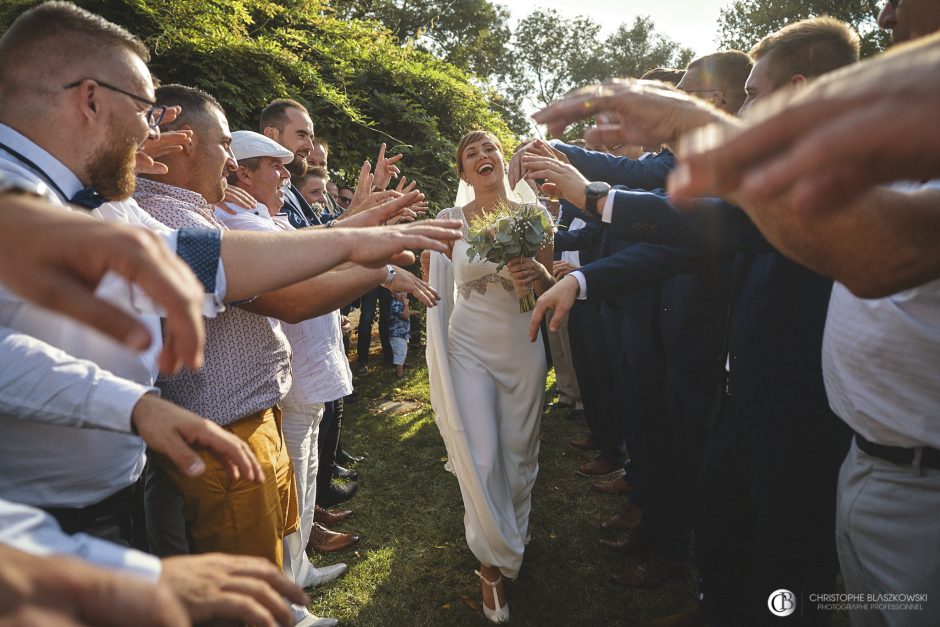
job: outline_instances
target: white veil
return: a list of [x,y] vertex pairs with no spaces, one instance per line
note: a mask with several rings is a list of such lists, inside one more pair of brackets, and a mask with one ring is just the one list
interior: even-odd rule
[[[535,194],[527,182],[522,178],[512,190],[509,185],[508,176],[503,176],[503,183],[506,190],[507,196],[510,201],[525,204],[535,204],[538,202]],[[456,197],[454,203],[454,207],[463,207],[475,198],[473,188],[462,179],[460,179]]]

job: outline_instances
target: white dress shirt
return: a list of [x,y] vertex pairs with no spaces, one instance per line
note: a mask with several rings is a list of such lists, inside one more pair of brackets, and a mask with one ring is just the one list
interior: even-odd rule
[[0,499],[0,542],[29,554],[44,556],[59,555],[79,558],[101,567],[121,570],[157,583],[161,573],[161,563],[158,557],[80,533],[69,535],[63,532],[53,517],[38,509]]
[[[823,374],[831,409],[854,430],[870,441],[882,444],[912,448],[924,446],[940,449],[940,378],[936,375],[940,361],[940,279],[883,298],[863,299],[855,296],[841,283],[834,284],[828,310],[823,343]],[[925,187],[940,188],[940,181],[931,181]]]
[[[330,402],[344,397],[352,392],[352,375],[342,341],[341,316],[338,311],[305,320],[297,324],[281,323],[293,350],[291,365],[293,376],[293,383],[283,403],[289,405]],[[253,209],[248,209],[229,203],[229,207],[237,213],[233,215],[217,208],[216,217],[231,229],[269,231],[295,230],[286,219],[278,216],[272,218],[266,206],[260,204]]]
[[[12,419],[9,415],[0,415],[5,427],[0,443],[0,497],[39,507],[83,507],[99,502],[135,482],[143,469],[145,445],[141,439],[128,433],[77,429],[60,425]],[[136,316],[150,331],[155,342],[146,352],[139,353],[72,319],[31,304],[0,286],[0,326],[25,333],[63,350],[71,356],[92,361],[114,374],[147,387],[152,385],[157,374],[156,357],[161,347],[160,321],[156,311],[145,312],[150,303],[134,286],[116,275],[108,275],[99,286],[96,294]],[[83,187],[76,175],[49,153],[10,127],[0,124],[0,142],[27,159],[55,183],[55,187],[46,184],[43,176],[5,150],[0,149],[0,175],[5,173],[34,182],[44,198],[52,204],[61,205]],[[144,225],[143,212],[130,200],[113,207],[105,206],[89,213],[105,218]],[[127,425],[136,400],[126,395],[118,395],[112,399],[115,411],[125,412]],[[207,294],[204,314],[214,315],[224,295],[224,280],[215,294]],[[165,240],[175,250],[176,232],[165,232]],[[225,275],[220,266],[216,275]]]

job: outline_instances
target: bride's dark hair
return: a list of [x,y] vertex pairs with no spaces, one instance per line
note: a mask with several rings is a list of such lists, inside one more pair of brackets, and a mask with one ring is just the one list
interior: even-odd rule
[[497,137],[488,131],[480,130],[475,130],[469,132],[462,137],[456,148],[456,165],[458,176],[463,174],[462,156],[468,145],[480,141],[484,139],[488,139],[494,143],[502,153],[503,149],[501,143]]

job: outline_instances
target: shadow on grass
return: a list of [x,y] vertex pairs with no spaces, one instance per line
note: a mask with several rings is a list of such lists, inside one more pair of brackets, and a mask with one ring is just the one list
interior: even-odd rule
[[[358,532],[363,538],[354,552],[319,557],[320,564],[346,560],[351,570],[336,582],[314,592],[312,610],[319,615],[337,617],[343,625],[370,627],[413,625],[488,625],[478,607],[470,607],[463,596],[479,604],[480,588],[473,571],[478,565],[465,543],[462,505],[457,479],[442,469],[445,451],[429,407],[426,368],[415,368],[399,381],[390,369],[377,369],[357,383],[358,400],[347,404],[343,445],[352,452],[368,456],[360,465],[360,491],[348,505],[356,514],[341,530]],[[618,511],[622,499],[592,494],[589,481],[574,472],[591,455],[568,448],[568,440],[584,435],[584,425],[569,421],[558,412],[549,412],[543,418],[539,476],[533,496],[532,538],[519,579],[507,585],[513,625],[646,625],[654,618],[693,606],[696,592],[692,575],[654,591],[629,591],[607,583],[608,574],[628,563],[597,548],[598,523]],[[388,401],[413,401],[418,409],[397,416],[378,409]]]

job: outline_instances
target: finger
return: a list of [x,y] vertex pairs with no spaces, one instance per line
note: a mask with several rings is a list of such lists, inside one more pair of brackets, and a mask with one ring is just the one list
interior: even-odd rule
[[161,124],[169,123],[175,120],[179,115],[182,111],[182,107],[177,105],[167,107],[162,119]]
[[402,177],[398,185],[396,186],[395,191],[402,192],[402,188],[403,188],[407,180],[407,177]]
[[[393,265],[406,266],[413,264],[416,258],[412,252],[408,251],[402,251],[391,256],[389,260]],[[422,247],[424,247],[442,252],[447,248],[445,247],[438,247],[439,243],[433,240],[430,240],[434,243]]]
[[257,482],[264,478],[260,463],[246,443],[213,423],[202,420],[199,429],[193,433],[186,433],[186,439],[193,445],[208,451],[221,462],[230,464],[234,474],[232,478],[236,479],[240,476],[247,480]]
[[262,558],[248,557],[240,557],[239,561],[238,574],[262,580],[276,592],[278,596],[286,598],[290,602],[301,604],[305,604],[309,601],[306,593],[285,576],[276,566]]
[[47,274],[34,277],[37,281],[27,290],[23,290],[24,294],[40,306],[58,311],[76,319],[113,338],[132,350],[141,351],[149,347],[153,339],[147,328],[126,312],[94,297],[87,285],[78,282],[72,277],[60,275],[51,276]]
[[386,143],[382,143],[380,147],[377,159],[377,168],[384,164],[386,147]]
[[[404,155],[402,153],[397,155],[390,158],[386,159],[386,165],[391,166],[402,159]],[[393,169],[397,172],[399,168],[395,167]]]
[[[286,620],[279,618],[260,602],[253,598],[237,592],[225,592],[209,600],[209,615],[216,619],[225,619],[238,620],[242,624],[248,624],[260,627],[278,627],[291,624],[290,617]],[[289,617],[290,610],[288,605],[282,602]]]
[[565,302],[555,303],[553,310],[553,315],[548,327],[551,332],[557,332],[564,322],[570,309],[570,305]]
[[589,143],[607,145],[614,145],[620,143],[643,144],[651,143],[647,138],[641,135],[625,133],[623,127],[616,125],[598,125],[587,130],[585,134],[585,138]]
[[[265,580],[253,577],[237,576],[226,582],[225,587],[226,593],[235,593],[253,600],[259,604],[281,625],[286,625],[291,623],[291,611],[289,605],[282,596],[278,594]],[[231,618],[240,618],[238,615]]]
[[540,299],[537,300],[535,308],[532,312],[532,316],[530,321],[529,334],[529,338],[531,342],[535,342],[537,340],[541,322],[545,315],[545,312],[548,308],[545,302]]

